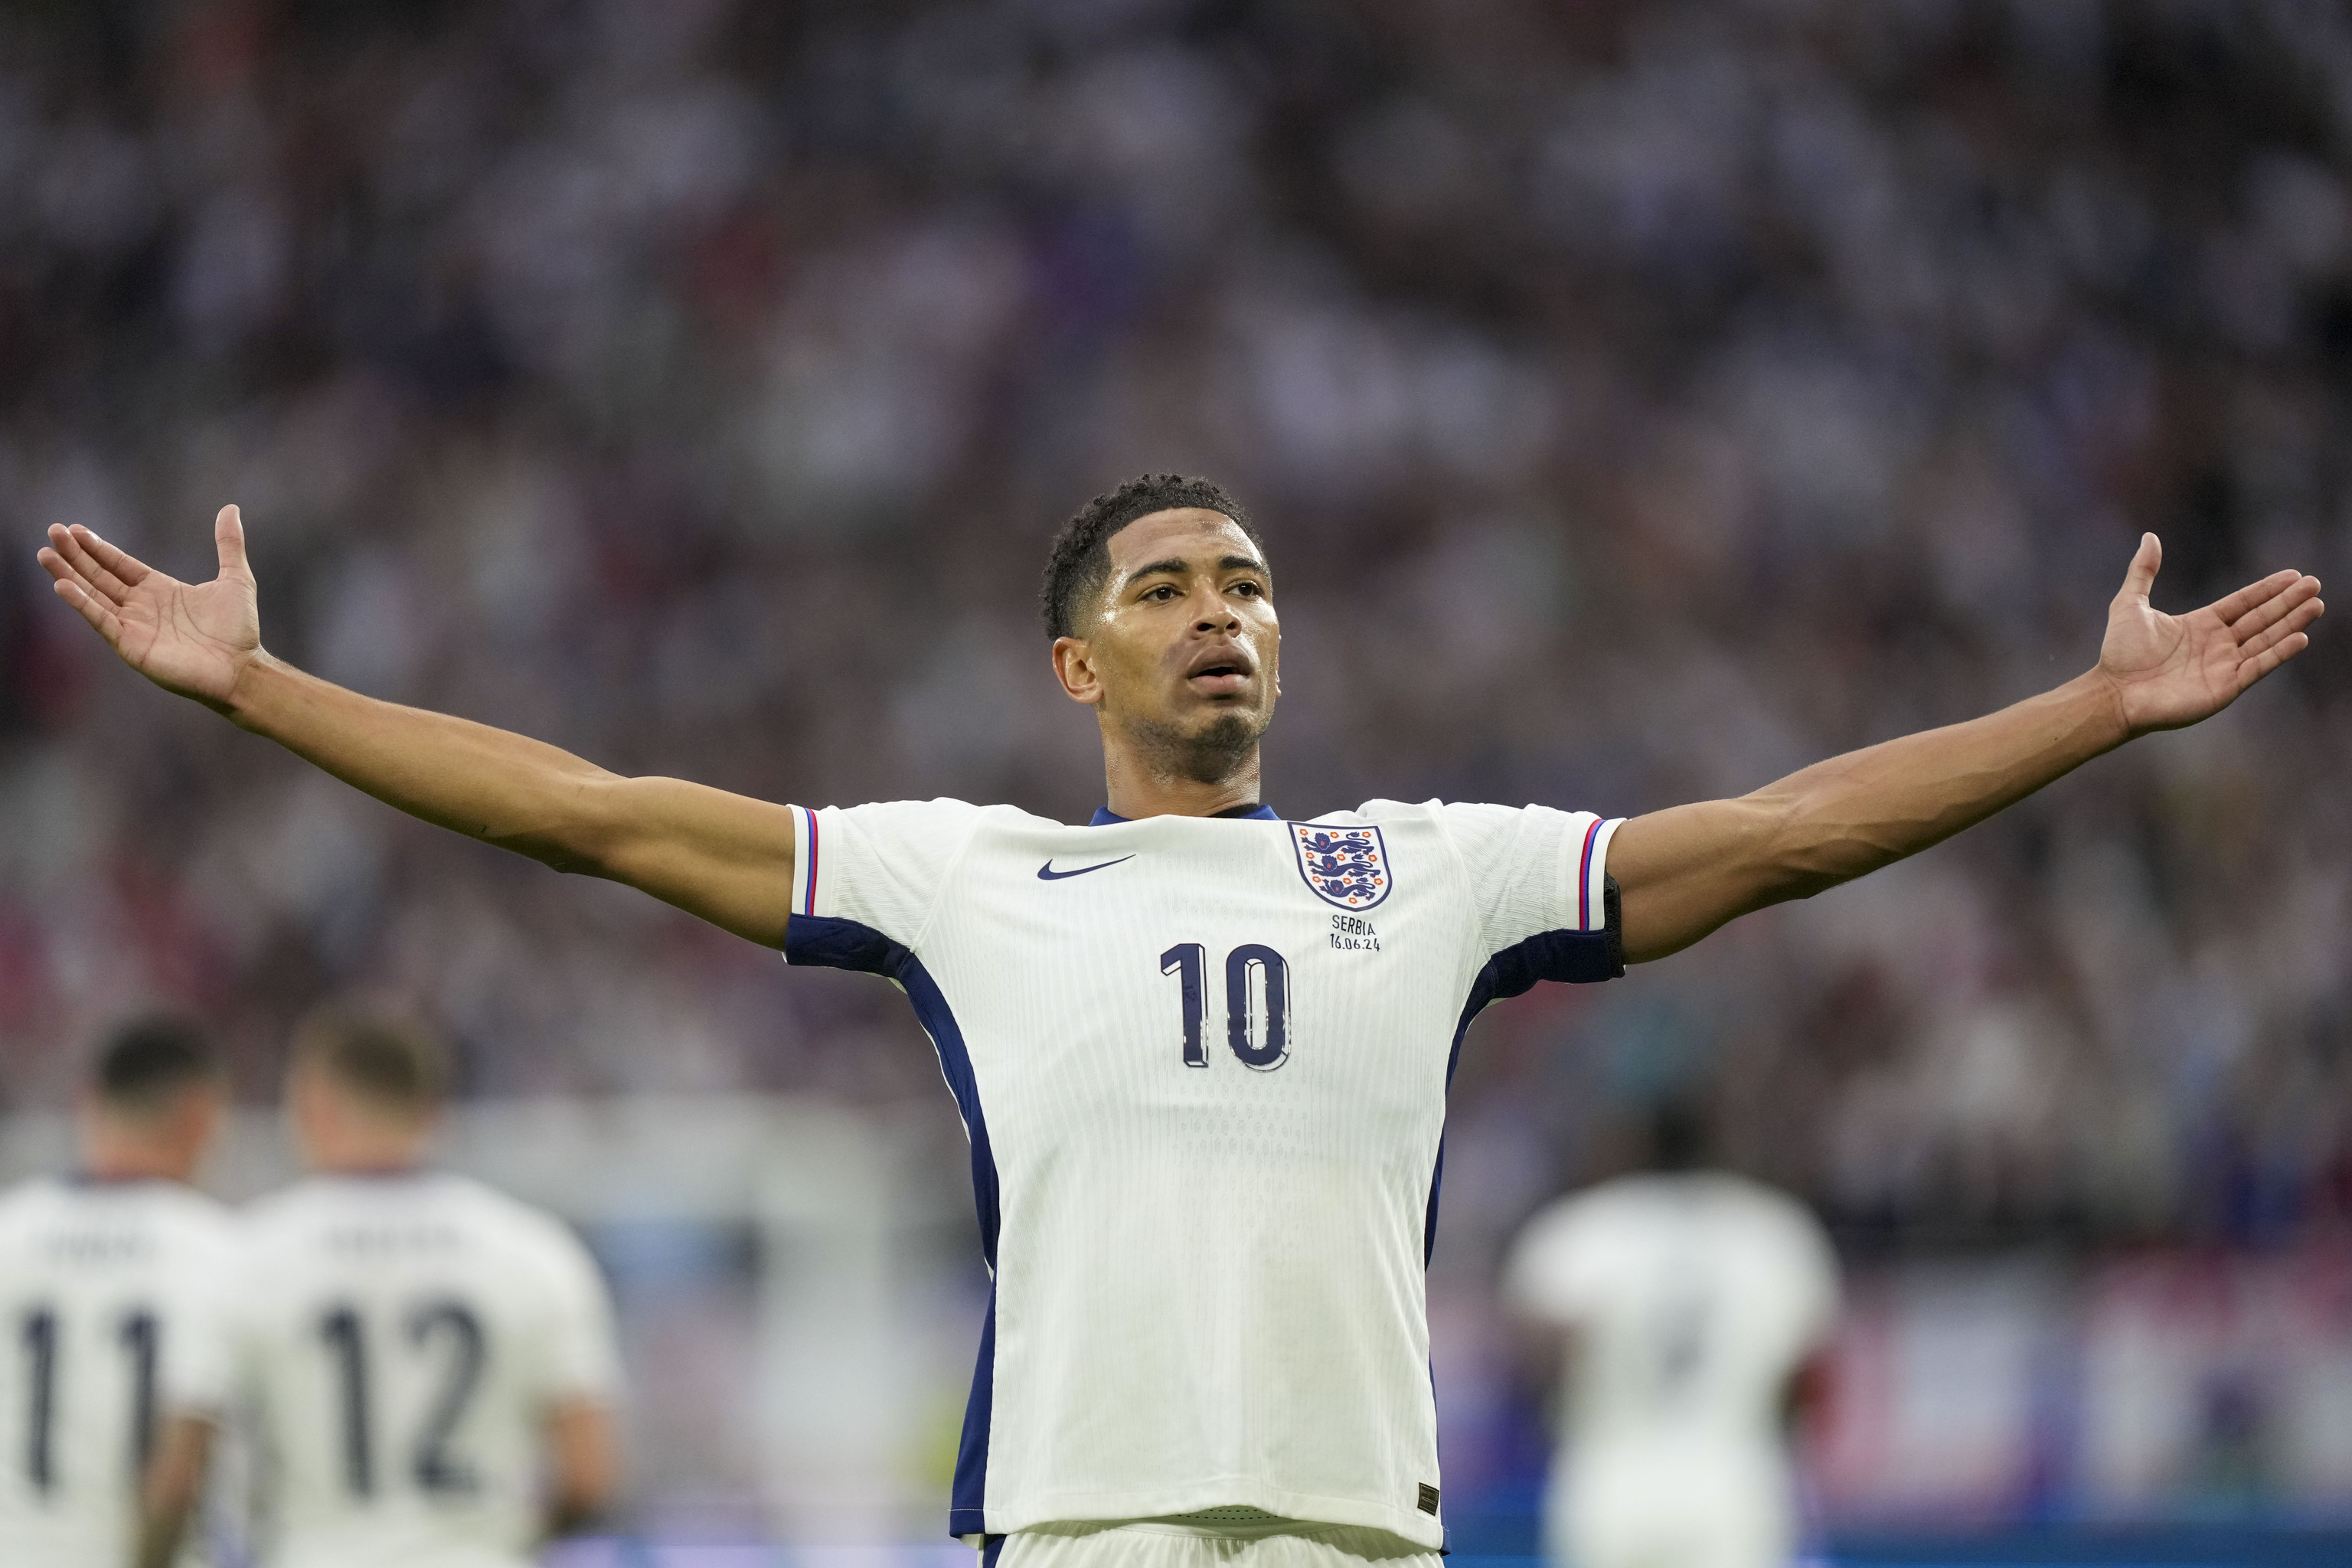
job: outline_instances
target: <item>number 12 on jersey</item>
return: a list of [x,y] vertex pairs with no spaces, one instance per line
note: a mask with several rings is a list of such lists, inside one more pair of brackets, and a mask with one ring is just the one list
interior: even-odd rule
[[[449,1347],[438,1390],[430,1400],[411,1456],[410,1471],[418,1488],[431,1494],[467,1494],[479,1484],[472,1468],[455,1457],[449,1448],[485,1373],[488,1341],[479,1316],[463,1302],[437,1299],[419,1304],[406,1316],[406,1340],[415,1352],[425,1352],[438,1340]],[[334,1364],[336,1402],[341,1407],[343,1480],[350,1494],[358,1500],[373,1497],[377,1489],[373,1397],[373,1365],[365,1322],[357,1308],[346,1303],[331,1307],[318,1321],[318,1333]]]
[[[1288,1057],[1289,1019],[1287,963],[1278,952],[1263,944],[1247,943],[1235,947],[1225,958],[1226,1034],[1229,1048],[1246,1067],[1265,1072],[1279,1068]],[[1202,943],[1190,942],[1174,945],[1160,955],[1160,973],[1179,976],[1183,1020],[1182,1062],[1189,1068],[1205,1068],[1209,1061],[1203,1037],[1207,1004],[1206,984],[1207,954]]]

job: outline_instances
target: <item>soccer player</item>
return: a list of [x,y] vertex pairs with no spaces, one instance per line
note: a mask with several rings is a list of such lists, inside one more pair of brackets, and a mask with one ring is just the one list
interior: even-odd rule
[[1275,576],[1244,510],[1211,482],[1150,475],[1089,502],[1054,542],[1043,595],[1055,678],[1100,726],[1107,804],[1085,827],[955,800],[816,809],[778,805],[670,779],[619,777],[541,742],[339,689],[267,654],[237,510],[217,514],[218,577],[183,584],[81,529],[52,528],[40,558],[63,597],[134,668],[404,811],[563,868],[623,880],[800,963],[875,972],[902,986],[933,1040],[967,1125],[984,1250],[994,1275],[952,1495],[951,1529],[1013,1564],[1228,1563],[1262,1568],[1436,1553],[1444,1538],[1422,1271],[1436,1215],[1446,1079],[1464,1029],[1483,1005],[1546,979],[1593,982],[1682,949],[1739,913],[1833,886],[1946,837],[2136,734],[2205,718],[2306,645],[2319,584],[2287,571],[2180,618],[2149,606],[2159,550],[2145,537],[2112,609],[2099,665],[2053,691],[1984,718],[1835,758],[1747,795],[1618,821],[1543,806],[1386,803],[1287,821],[1260,797],[1259,748],[1279,689]]
[[227,1211],[188,1185],[214,1137],[225,1105],[225,1083],[203,1031],[187,1020],[158,1016],[130,1024],[105,1044],[79,1106],[80,1171],[70,1178],[33,1180],[0,1197],[0,1322],[8,1337],[0,1363],[0,1563],[58,1568],[121,1568],[132,1556],[142,1478],[154,1452],[162,1408],[216,1408],[226,1383],[216,1314],[231,1254]]
[[1566,1342],[1559,1450],[1547,1507],[1546,1540],[1554,1563],[1577,1568],[1781,1568],[1798,1543],[1797,1503],[1785,1436],[1802,1372],[1832,1328],[1838,1295],[1835,1258],[1820,1224],[1795,1200],[1738,1175],[1704,1169],[1704,1131],[1689,1105],[1667,1103],[1652,1118],[1652,1169],[1554,1202],[1528,1223],[1505,1272],[1505,1299],[1519,1313]]
[[541,1537],[579,1527],[611,1505],[617,1474],[613,1408],[618,1381],[607,1299],[588,1253],[560,1222],[469,1180],[423,1164],[446,1075],[434,1037],[386,1014],[330,1010],[299,1031],[287,1087],[292,1123],[309,1177],[252,1206],[243,1220],[236,1345],[266,1489],[257,1531],[267,1568],[525,1568]]

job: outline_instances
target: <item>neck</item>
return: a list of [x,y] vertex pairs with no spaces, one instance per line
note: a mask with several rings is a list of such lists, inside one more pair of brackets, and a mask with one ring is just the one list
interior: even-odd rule
[[296,1115],[297,1140],[306,1166],[322,1174],[372,1175],[402,1173],[417,1167],[423,1161],[434,1126],[430,1119],[420,1121],[378,1117],[344,1105],[339,1115],[316,1103],[309,1107],[310,1115]]
[[1256,804],[1260,798],[1260,770],[1258,746],[1251,744],[1231,771],[1214,781],[1204,781],[1148,766],[1130,749],[1112,744],[1105,738],[1106,802],[1112,814],[1133,820],[1160,816],[1205,816]]
[[309,1152],[312,1168],[321,1173],[363,1175],[395,1173],[414,1169],[421,1163],[425,1142],[422,1136],[404,1131],[399,1133],[387,1132],[378,1136],[358,1135],[313,1141]]
[[88,1150],[82,1166],[89,1176],[106,1182],[160,1180],[186,1183],[193,1173],[190,1162],[163,1152],[129,1148]]
[[102,1181],[164,1180],[186,1184],[192,1179],[203,1147],[202,1140],[173,1127],[122,1118],[85,1109],[80,1128],[81,1168],[91,1177]]

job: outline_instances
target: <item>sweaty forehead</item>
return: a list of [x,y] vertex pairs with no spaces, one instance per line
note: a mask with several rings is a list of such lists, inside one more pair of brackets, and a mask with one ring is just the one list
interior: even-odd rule
[[1197,566],[1233,553],[1257,557],[1257,549],[1236,523],[1221,512],[1203,508],[1181,508],[1149,513],[1120,528],[1108,542],[1112,585],[1124,582],[1140,565],[1181,558]]

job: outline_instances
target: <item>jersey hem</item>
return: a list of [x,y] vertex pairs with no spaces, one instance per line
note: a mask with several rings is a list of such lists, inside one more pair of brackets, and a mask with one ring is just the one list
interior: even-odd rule
[[1085,1521],[1136,1522],[1220,1507],[1255,1507],[1286,1521],[1307,1525],[1336,1525],[1376,1529],[1433,1552],[1444,1550],[1445,1535],[1442,1520],[1411,1509],[1387,1508],[1366,1500],[1286,1490],[1240,1478],[1226,1478],[1168,1490],[1044,1494],[1019,1503],[992,1505],[983,1510],[958,1509],[951,1512],[949,1533],[959,1538],[1011,1533],[1040,1525]]
[[814,914],[813,889],[817,870],[818,832],[812,809],[800,806],[788,806],[793,817],[794,835],[793,885],[790,894],[789,914]]
[[1574,879],[1580,929],[1589,931],[1602,929],[1609,923],[1606,895],[1608,852],[1614,834],[1625,818],[1598,819],[1585,835]]

